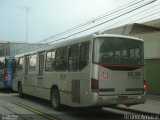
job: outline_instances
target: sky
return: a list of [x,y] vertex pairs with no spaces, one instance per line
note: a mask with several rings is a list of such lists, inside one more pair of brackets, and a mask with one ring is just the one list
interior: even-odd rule
[[[7,41],[22,41],[33,42],[40,41],[56,34],[64,31],[75,26],[85,22],[96,17],[100,15],[102,15],[121,6],[130,2],[133,2],[133,0],[0,0],[0,40]],[[28,38],[26,41],[26,36],[27,30],[28,32]],[[26,7],[29,11],[28,12],[28,17],[27,16],[27,12]],[[26,31],[26,26],[28,26],[28,30],[27,29]],[[27,18],[28,18],[28,22],[27,23]]]

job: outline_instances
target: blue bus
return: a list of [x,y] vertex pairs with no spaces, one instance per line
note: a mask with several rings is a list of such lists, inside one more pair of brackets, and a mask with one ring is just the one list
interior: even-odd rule
[[3,57],[0,57],[0,89],[4,89],[7,88],[11,89],[12,88],[13,76],[13,75],[15,71],[15,57],[7,56]]

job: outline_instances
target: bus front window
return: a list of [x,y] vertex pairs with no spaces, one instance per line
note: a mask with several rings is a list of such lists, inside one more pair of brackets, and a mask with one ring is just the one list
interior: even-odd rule
[[6,59],[5,62],[5,68],[14,68],[15,66],[15,60],[13,59]]
[[130,65],[144,65],[144,61],[143,46],[143,42],[138,40],[130,39],[126,38],[108,37],[102,37],[100,38],[96,38],[94,41],[94,45],[93,60],[95,63],[104,64],[114,64],[121,65],[125,64]]

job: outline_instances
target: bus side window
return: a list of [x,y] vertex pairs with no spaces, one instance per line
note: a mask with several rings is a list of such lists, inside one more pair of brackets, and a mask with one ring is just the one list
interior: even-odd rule
[[70,46],[69,51],[68,65],[68,70],[71,71],[77,71],[78,69],[79,53],[79,45],[78,44],[76,45]]
[[65,47],[57,49],[56,54],[55,68],[57,71],[62,71],[67,69],[67,47]]
[[22,58],[17,58],[16,61],[16,69],[20,71],[22,71],[23,67],[23,58],[21,57]]
[[55,50],[53,50],[48,52],[47,52],[46,56],[46,60],[45,69],[47,71],[53,71],[55,68]]
[[31,55],[29,61],[29,71],[32,72],[36,72],[36,62],[37,56],[35,55]]
[[80,52],[79,65],[79,69],[81,70],[85,67],[86,67],[89,61],[89,43],[84,43],[82,44],[81,44],[80,48]]

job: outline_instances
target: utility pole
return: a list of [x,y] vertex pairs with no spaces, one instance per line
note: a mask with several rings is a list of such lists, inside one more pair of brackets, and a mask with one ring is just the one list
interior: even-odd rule
[[27,43],[29,42],[28,39],[28,32],[29,34],[28,29],[29,31],[28,26],[28,18],[29,8],[27,7],[24,8],[26,11],[26,51],[28,51],[28,44]]
[[26,42],[28,42],[28,18],[29,8],[27,7],[25,7],[26,13]]

